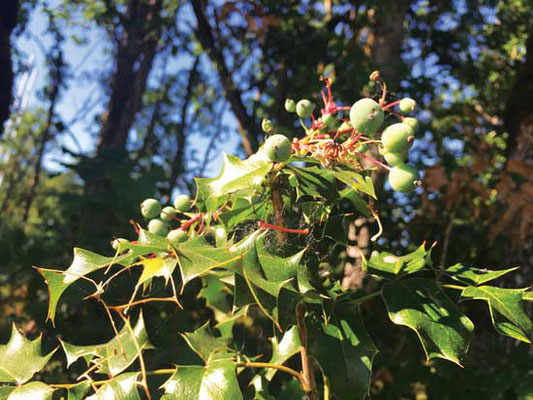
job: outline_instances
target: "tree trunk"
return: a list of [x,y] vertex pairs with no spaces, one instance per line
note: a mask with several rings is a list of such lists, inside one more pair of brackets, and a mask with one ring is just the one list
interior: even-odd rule
[[3,126],[9,117],[10,113],[10,106],[12,99],[13,71],[12,68],[11,51],[10,36],[17,22],[18,0],[3,0],[0,4],[0,92],[0,139],[4,133]]
[[258,148],[258,136],[261,131],[259,126],[252,116],[250,116],[242,100],[240,89],[237,87],[225,62],[222,51],[214,36],[213,31],[205,13],[205,1],[201,0],[191,0],[194,12],[197,20],[196,35],[202,46],[210,58],[218,74],[226,98],[237,120],[244,150],[249,155],[253,154]]

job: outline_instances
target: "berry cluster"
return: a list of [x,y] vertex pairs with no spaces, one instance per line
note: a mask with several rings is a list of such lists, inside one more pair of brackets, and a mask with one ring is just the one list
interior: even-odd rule
[[[304,138],[294,138],[290,146],[287,138],[279,134],[269,137],[262,149],[272,161],[281,162],[287,160],[291,152],[299,156],[309,156],[315,158],[326,168],[339,163],[350,163],[354,169],[361,169],[360,159],[368,159],[379,167],[389,170],[389,183],[396,192],[411,192],[419,183],[419,175],[415,168],[407,164],[410,149],[414,141],[414,134],[419,122],[416,118],[404,116],[416,110],[416,102],[410,98],[406,98],[386,104],[386,84],[376,70],[369,78],[380,85],[382,90],[381,98],[377,101],[370,98],[364,98],[357,101],[350,107],[337,105],[333,100],[330,81],[325,77],[326,90],[322,95],[324,106],[320,111],[320,117],[316,118],[314,114],[315,105],[307,99],[302,99],[296,102],[292,99],[285,99],[285,109],[289,112],[297,114],[306,134]],[[386,119],[386,113],[400,120],[388,126],[378,135]],[[371,155],[369,151],[374,144],[387,164],[381,162]],[[273,130],[272,122],[265,118],[262,125],[267,134]],[[343,118],[340,114],[345,111],[349,111],[349,118]],[[304,123],[308,117],[311,121],[310,127]],[[393,111],[396,105],[400,112]]]

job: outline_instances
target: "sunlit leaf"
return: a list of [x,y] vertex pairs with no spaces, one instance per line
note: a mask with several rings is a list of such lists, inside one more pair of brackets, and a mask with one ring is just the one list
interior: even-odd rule
[[470,344],[474,327],[472,322],[458,310],[435,281],[421,278],[411,278],[398,281],[392,281],[383,285],[382,296],[387,307],[389,317],[393,323],[409,327],[417,333],[428,359],[435,358],[440,358],[448,360],[460,365],[465,360]]
[[317,166],[313,166],[302,168],[294,166],[290,166],[287,168],[296,178],[298,183],[297,190],[298,198],[306,195],[320,198],[324,198],[330,201],[335,201],[338,197],[335,185],[335,179],[333,173],[329,170]]
[[183,337],[191,348],[196,353],[205,361],[207,361],[211,354],[216,351],[222,349],[228,349],[229,341],[225,338],[215,336],[210,327],[209,321],[192,332],[182,333]]
[[369,273],[378,276],[388,278],[393,278],[398,275],[415,273],[422,269],[426,266],[431,264],[431,248],[426,250],[425,245],[421,245],[417,250],[403,256],[397,256],[391,253],[374,251],[368,260],[363,260],[363,269],[368,270]]
[[372,180],[371,176],[365,176],[355,171],[351,166],[343,164],[335,165],[331,170],[337,179],[343,182],[356,191],[366,194],[376,199],[375,191]]
[[500,277],[510,272],[517,270],[519,267],[510,268],[502,270],[489,270],[470,267],[459,263],[449,267],[445,271],[446,275],[450,276],[453,279],[468,284],[476,285],[477,286]]
[[[269,362],[270,364],[281,365],[285,363],[289,359],[300,351],[300,339],[297,327],[294,326],[287,330],[284,334],[280,342],[275,336],[272,340],[272,356]],[[266,371],[265,376],[268,380],[272,379],[278,370],[274,369],[270,369]]]
[[525,312],[523,306],[523,294],[526,289],[510,289],[487,286],[481,286],[477,287],[469,286],[462,291],[461,296],[464,300],[468,298],[482,300],[486,301],[489,307],[492,321],[496,330],[503,334],[531,344],[533,337],[533,324],[530,318]]
[[124,373],[112,379],[100,387],[96,393],[86,399],[88,400],[140,400],[139,392],[137,388],[138,384],[138,380],[139,372],[133,372],[131,373]]
[[6,400],[51,400],[54,390],[53,388],[42,382],[34,381],[36,382],[31,382],[16,388],[12,390]]
[[6,345],[0,345],[0,382],[11,382],[21,384],[32,378],[35,373],[43,369],[55,351],[55,349],[43,357],[41,354],[41,336],[32,341],[26,339],[13,323],[10,339]]

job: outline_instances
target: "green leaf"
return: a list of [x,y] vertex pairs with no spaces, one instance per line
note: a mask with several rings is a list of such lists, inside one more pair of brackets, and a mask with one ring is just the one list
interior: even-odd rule
[[31,379],[35,373],[40,371],[46,364],[55,352],[54,350],[44,356],[41,356],[41,336],[32,341],[26,339],[13,323],[10,339],[6,345],[0,345],[0,382],[13,382],[19,385]]
[[333,174],[330,170],[314,166],[302,168],[293,166],[286,167],[296,178],[298,183],[297,188],[298,199],[299,198],[305,195],[321,198],[324,198],[332,202],[336,200],[338,196],[335,184],[335,179]]
[[[285,363],[289,359],[300,351],[300,340],[298,330],[296,326],[293,326],[284,333],[282,340],[278,342],[277,336],[272,338],[272,356],[269,362],[270,364],[281,365]],[[276,369],[268,369],[265,374],[265,376],[270,382],[278,370]]]
[[401,274],[409,274],[417,272],[422,269],[427,265],[431,265],[431,248],[428,250],[425,249],[425,245],[421,245],[418,249],[404,256],[397,256],[391,253],[374,251],[368,260],[363,259],[363,269],[368,271],[373,275],[391,279]]
[[343,164],[339,164],[331,169],[335,177],[339,180],[343,182],[353,189],[358,192],[364,193],[376,199],[375,191],[372,180],[371,176],[364,176],[354,170],[351,166]]
[[265,240],[267,236],[266,233],[259,236],[256,243],[257,255],[263,271],[267,280],[275,282],[287,281],[296,277],[297,269],[305,252],[305,249],[291,256],[285,258],[274,255],[270,253],[266,250]]
[[477,287],[469,286],[462,291],[461,298],[466,299],[477,299],[486,301],[488,305],[494,327],[500,333],[531,344],[533,337],[533,323],[523,309],[523,295],[526,289],[508,289],[489,286],[481,286]]
[[143,266],[143,271],[138,281],[137,285],[140,285],[151,280],[152,278],[157,277],[163,277],[166,283],[170,279],[175,268],[177,264],[177,260],[174,258],[153,258],[149,259],[145,259],[138,263]]
[[411,278],[399,281],[394,281],[387,283],[383,286],[382,293],[391,321],[397,325],[407,326],[416,332],[420,340],[427,358],[440,358],[448,360],[460,365],[466,357],[470,344],[474,327],[473,323],[457,309],[455,305],[446,295],[440,286],[434,281],[421,278]]
[[89,251],[78,248],[75,248],[73,261],[68,269],[64,271],[41,268],[36,268],[45,279],[48,286],[49,296],[49,304],[47,318],[54,322],[58,302],[61,296],[70,285],[79,279],[91,273],[109,266],[114,263],[119,263],[130,257],[126,255],[118,257],[105,257]]
[[42,382],[34,381],[36,382],[31,382],[16,388],[12,390],[6,400],[51,400],[54,389]]
[[377,350],[367,332],[358,307],[353,305],[340,303],[335,305],[334,310],[326,322],[320,310],[316,310],[306,321],[308,332],[308,352],[318,363],[323,373],[330,382],[332,395],[339,399],[363,399],[368,396],[373,357],[377,354]]
[[86,399],[87,400],[141,400],[137,389],[139,372],[132,372],[130,373],[125,373],[114,378],[100,387],[96,393]]
[[262,183],[264,178],[272,169],[273,163],[266,160],[241,160],[237,157],[225,154],[221,174],[216,178],[195,178],[197,187],[196,204],[204,204],[206,211],[212,211],[216,210],[218,204],[226,199],[229,194],[245,191],[244,195],[249,195],[259,188]]
[[68,396],[67,400],[83,400],[90,389],[91,385],[89,381],[84,381],[80,383],[68,388],[67,390],[68,392]]
[[517,267],[501,270],[489,270],[470,267],[459,263],[449,267],[444,272],[453,279],[468,284],[477,286],[500,277],[519,268]]
[[272,207],[270,201],[264,201],[254,202],[249,199],[243,198],[238,198],[233,201],[231,206],[229,209],[225,209],[218,217],[221,222],[225,225],[228,230],[233,229],[236,225],[249,220],[265,220],[270,213]]
[[210,327],[209,321],[194,331],[181,334],[193,351],[199,355],[204,361],[207,361],[212,353],[221,349],[229,350],[229,339],[215,336]]
[[62,341],[60,342],[67,356],[67,365],[69,366],[81,357],[85,358],[87,362],[93,361],[98,367],[98,372],[116,375],[123,371],[137,359],[140,351],[153,348],[148,339],[143,317],[141,313],[135,327],[131,327],[129,320],[125,323],[118,335],[106,343],[97,345],[78,346]]
[[363,216],[370,217],[371,213],[370,208],[369,210],[368,202],[366,201],[358,195],[356,190],[352,188],[346,188],[339,192],[341,194],[341,198],[345,198],[349,200],[352,204]]
[[208,359],[206,366],[179,366],[176,371],[163,385],[165,393],[160,400],[201,400],[205,399],[214,400],[239,400],[243,399],[236,376],[236,363],[232,358],[224,356],[220,354],[214,353]]
[[184,286],[193,279],[204,275],[215,268],[223,268],[231,271],[236,269],[241,262],[242,258],[240,252],[230,253],[227,249],[214,247],[210,244],[202,237],[198,237],[183,243],[177,250],[178,261],[182,275],[183,285]]

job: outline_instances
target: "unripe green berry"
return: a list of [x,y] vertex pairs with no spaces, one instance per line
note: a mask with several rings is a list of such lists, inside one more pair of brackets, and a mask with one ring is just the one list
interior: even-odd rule
[[291,153],[291,143],[287,137],[281,134],[277,134],[269,137],[266,141],[263,147],[263,152],[267,155],[269,159],[275,162],[282,162],[288,159]]
[[284,105],[287,112],[294,113],[296,110],[296,104],[294,100],[289,98],[287,98]]
[[162,208],[161,204],[156,199],[151,198],[144,200],[141,204],[140,209],[141,207],[141,213],[144,217],[149,219],[157,217],[160,213]]
[[376,132],[381,126],[384,120],[384,113],[380,105],[370,98],[365,98],[359,100],[353,104],[350,110],[350,120],[352,125],[361,133],[368,136]]
[[408,151],[404,151],[396,153],[392,152],[387,152],[386,150],[383,154],[383,156],[385,160],[389,165],[394,166],[403,163],[407,160],[408,156]]
[[122,238],[116,238],[111,242],[112,248],[117,251],[121,244],[124,244],[129,243],[129,240]]
[[190,198],[188,195],[182,194],[175,198],[174,203],[174,207],[177,211],[182,212],[186,212],[190,210],[191,206],[190,202]]
[[396,123],[386,128],[383,133],[381,138],[385,151],[390,152],[396,153],[401,152],[407,150],[410,146],[410,142],[408,138],[413,135],[413,131],[410,126],[402,123]]
[[399,103],[399,108],[401,113],[403,114],[407,114],[414,111],[416,107],[416,101],[410,98],[403,98]]
[[395,191],[407,193],[412,191],[415,189],[417,181],[419,180],[419,176],[418,171],[411,166],[401,163],[392,168],[389,173],[389,182],[391,186]]
[[270,119],[264,118],[263,117],[262,123],[262,127],[263,131],[267,133],[271,131],[272,129],[272,123]]
[[325,127],[329,127],[333,125],[337,122],[337,118],[332,114],[325,114],[321,119],[323,124]]
[[152,233],[161,236],[166,236],[168,232],[169,228],[167,223],[158,218],[157,218],[150,220],[148,224],[148,231]]
[[315,107],[310,101],[306,99],[301,99],[296,105],[296,111],[297,115],[301,118],[305,118],[310,116],[312,113]]
[[169,232],[166,237],[172,245],[177,245],[177,244],[185,241],[188,239],[188,235],[186,231],[181,229],[174,229]]
[[178,212],[175,208],[170,206],[167,206],[163,208],[160,214],[160,219],[164,221],[171,221],[175,219],[171,217],[176,217],[178,213]]
[[418,129],[419,123],[418,119],[411,117],[405,117],[402,121],[402,123],[409,125],[413,130],[414,131],[416,131]]

